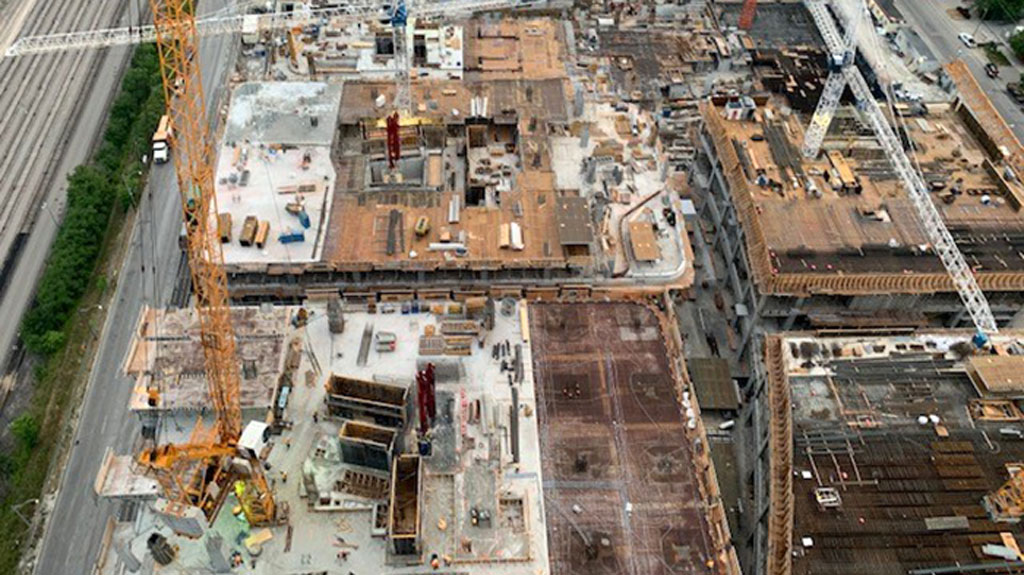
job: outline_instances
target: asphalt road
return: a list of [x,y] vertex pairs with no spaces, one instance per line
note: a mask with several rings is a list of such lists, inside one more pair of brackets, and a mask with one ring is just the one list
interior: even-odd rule
[[[115,88],[128,52],[122,48],[105,52],[89,51],[0,59],[0,227],[0,263],[6,259],[19,234],[27,234],[15,266],[10,270],[0,305],[0,317],[12,319],[0,323],[0,366],[15,341],[20,318],[31,301],[35,285],[52,242],[64,203],[66,175],[88,158],[106,114],[106,106]],[[129,23],[125,8],[128,2],[103,0],[61,0],[53,1],[17,0],[6,7],[0,27],[0,47],[16,36],[60,32]]]
[[[1011,26],[983,23],[975,17],[970,20],[953,19],[946,11],[958,5],[956,0],[895,0],[896,7],[903,13],[905,20],[918,31],[939,60],[945,63],[960,57],[964,60],[975,77],[1018,138],[1024,141],[1024,110],[1011,99],[1006,91],[1006,83],[1020,79],[1021,68],[1006,44],[1004,34]],[[992,79],[985,74],[984,66],[988,61],[982,48],[968,49],[957,37],[962,32],[973,34],[979,42],[989,39],[1000,41],[1004,53],[1014,63],[1014,67],[1002,67],[1000,78]]]
[[[91,573],[108,515],[117,511],[117,503],[98,498],[93,491],[93,483],[106,449],[111,446],[116,453],[131,453],[139,432],[138,420],[127,409],[132,383],[121,374],[122,363],[130,343],[131,333],[143,305],[166,305],[171,297],[180,256],[177,244],[180,227],[180,206],[173,165],[154,166],[140,209],[140,218],[133,232],[129,254],[117,279],[117,290],[102,331],[98,355],[93,366],[75,435],[75,442],[48,520],[35,571],[37,575],[83,575]],[[232,37],[207,37],[200,46],[200,60],[208,110],[213,121],[233,60],[235,43]],[[199,5],[204,13],[222,8],[228,0],[210,0]]]

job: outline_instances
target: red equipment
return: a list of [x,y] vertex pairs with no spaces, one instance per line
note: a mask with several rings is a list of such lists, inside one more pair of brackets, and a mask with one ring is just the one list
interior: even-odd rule
[[389,168],[394,169],[400,156],[399,117],[398,111],[387,117],[387,153]]

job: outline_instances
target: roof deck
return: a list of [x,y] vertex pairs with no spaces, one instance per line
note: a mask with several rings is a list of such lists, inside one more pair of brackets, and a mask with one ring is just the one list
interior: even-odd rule
[[[798,151],[804,128],[801,117],[781,114],[781,102],[769,97],[756,101],[750,99],[702,103],[703,118],[746,232],[755,279],[769,293],[825,292],[846,294],[897,291],[912,293],[952,290],[952,286],[918,222],[914,208],[873,137],[867,136],[855,111],[844,110],[834,121],[820,158],[806,161]],[[933,191],[932,198],[970,265],[977,271],[983,290],[1009,290],[1024,286],[1024,213],[1012,198],[1022,184],[1006,182],[966,122],[961,109],[938,105],[929,107],[927,116],[905,119],[907,135],[915,144],[914,156]]]

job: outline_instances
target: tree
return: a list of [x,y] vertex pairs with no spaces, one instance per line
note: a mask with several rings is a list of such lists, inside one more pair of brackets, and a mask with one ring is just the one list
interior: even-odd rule
[[1009,21],[1014,21],[1020,19],[1024,10],[1024,0],[975,0],[974,4],[974,8],[981,18],[988,20]]
[[18,441],[19,445],[22,449],[29,450],[35,447],[38,443],[40,430],[40,426],[37,420],[30,414],[23,414],[10,423],[10,431]]
[[1012,36],[1009,41],[1011,47],[1014,52],[1019,59],[1024,59],[1024,33],[1019,33]]

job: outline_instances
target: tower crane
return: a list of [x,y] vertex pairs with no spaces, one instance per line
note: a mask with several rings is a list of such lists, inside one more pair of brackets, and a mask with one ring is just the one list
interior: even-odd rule
[[[377,0],[351,0],[342,7],[322,8],[296,11],[284,14],[279,13],[261,14],[240,14],[198,19],[194,20],[196,37],[241,33],[245,22],[254,22],[259,32],[281,30],[298,27],[328,19],[338,18],[353,21],[392,16],[387,9],[388,3]],[[121,46],[152,42],[156,40],[156,24],[131,27],[122,27],[23,37],[9,46],[4,55],[8,57],[80,49],[90,49]],[[419,18],[457,18],[480,12],[538,5],[542,3],[534,0],[446,0],[417,6],[415,14],[407,14]]]
[[835,27],[827,24],[831,21],[825,1],[811,1],[806,4],[816,23],[825,22],[817,26],[825,40],[828,51],[828,63],[830,72],[811,121],[805,133],[802,149],[803,155],[810,160],[817,157],[822,143],[837,109],[846,85],[845,69],[854,65],[854,58],[856,49],[855,36],[860,19],[856,18],[846,24],[845,36],[840,37]]
[[138,462],[157,478],[166,499],[182,508],[192,506],[200,508],[209,518],[213,517],[232,486],[251,524],[268,524],[280,519],[275,501],[264,475],[258,452],[239,443],[243,433],[239,393],[240,383],[234,331],[231,323],[227,282],[220,243],[212,238],[210,213],[216,211],[213,172],[214,157],[199,69],[198,44],[193,0],[150,0],[167,112],[172,121],[176,173],[186,232],[186,249],[195,297],[208,391],[216,416],[215,427],[207,431],[199,420],[189,442],[182,445],[164,445],[144,450],[138,455]]
[[395,99],[394,105],[397,110],[407,114],[411,112],[411,59],[407,38],[407,25],[408,17],[407,0],[398,0],[391,16],[391,21],[393,32],[393,41],[395,60],[397,73]]
[[745,30],[749,30],[753,27],[757,6],[757,0],[745,0],[743,4],[738,22],[738,28]]
[[987,299],[979,287],[973,272],[968,265],[929,195],[928,187],[903,148],[902,144],[859,70],[853,63],[857,22],[865,16],[866,10],[862,0],[856,0],[857,8],[847,25],[846,36],[841,35],[837,25],[829,11],[826,0],[804,0],[826,44],[834,68],[827,82],[817,109],[805,135],[804,154],[815,157],[841,98],[844,85],[848,85],[903,185],[917,214],[920,224],[950,277],[977,330],[974,342],[980,346],[987,342],[989,336],[999,331]]

